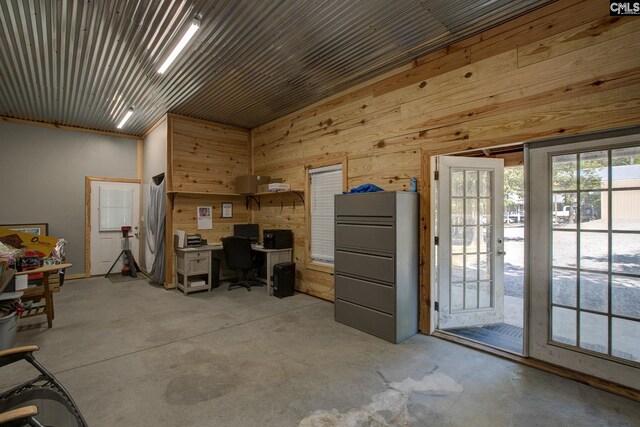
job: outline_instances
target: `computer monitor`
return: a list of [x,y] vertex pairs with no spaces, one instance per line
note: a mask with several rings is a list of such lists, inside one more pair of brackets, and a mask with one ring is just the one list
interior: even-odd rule
[[259,228],[258,224],[234,224],[234,236],[247,237],[250,239],[251,243],[257,243],[259,239]]

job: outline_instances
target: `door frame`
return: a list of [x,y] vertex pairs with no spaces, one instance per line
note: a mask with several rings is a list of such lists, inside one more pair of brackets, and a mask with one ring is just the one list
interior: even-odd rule
[[[435,236],[434,231],[434,218],[431,214],[435,199],[435,187],[434,182],[435,162],[436,156],[447,155],[456,155],[498,148],[509,148],[525,147],[525,142],[518,142],[506,144],[496,144],[489,141],[478,144],[463,144],[451,145],[431,150],[423,149],[421,163],[420,201],[421,222],[420,251],[422,255],[421,260],[419,299],[419,330],[423,333],[431,335],[436,331],[437,317],[435,310],[435,301],[437,297],[433,246]],[[525,297],[528,298],[528,279],[525,266],[525,280],[524,287]],[[526,329],[528,320],[525,306],[524,326]],[[525,332],[524,340],[525,352],[527,347],[527,337]],[[527,222],[525,216],[525,240],[527,236]],[[527,249],[525,246],[525,258]]]
[[[598,378],[591,375],[575,371],[533,358],[526,355],[520,356],[436,330],[433,321],[435,314],[431,296],[436,295],[432,290],[432,247],[429,243],[433,241],[431,214],[431,197],[433,186],[432,178],[434,169],[431,158],[440,155],[450,155],[491,148],[523,146],[526,155],[527,147],[536,144],[555,144],[560,141],[568,143],[576,141],[640,133],[640,125],[584,133],[576,135],[554,137],[526,142],[520,141],[509,144],[497,144],[487,141],[473,143],[456,141],[449,143],[443,143],[441,148],[429,150],[423,148],[421,163],[420,198],[421,220],[420,247],[421,257],[419,307],[420,318],[419,323],[421,333],[427,334],[459,344],[469,348],[488,353],[501,358],[604,390],[640,402],[640,391]],[[525,295],[529,298],[529,277],[525,273]],[[528,216],[525,216],[525,239],[530,240],[528,229]],[[528,329],[527,307],[525,307],[524,327]],[[528,349],[528,338],[525,332],[524,350]],[[525,194],[529,193],[528,180],[525,178]],[[525,209],[530,211],[527,198],[525,199]],[[525,245],[525,257],[528,257],[528,249]]]
[[[91,251],[91,184],[93,181],[126,183],[141,184],[141,179],[129,178],[115,178],[91,176],[85,176],[85,247],[84,270],[84,277],[87,278],[91,277],[90,271]],[[139,215],[142,215],[142,190],[140,187],[139,195],[140,199],[139,204]]]

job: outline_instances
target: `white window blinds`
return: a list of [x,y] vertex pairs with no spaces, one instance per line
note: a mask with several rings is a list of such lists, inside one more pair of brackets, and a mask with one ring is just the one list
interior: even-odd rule
[[311,197],[311,207],[310,205],[311,216],[310,220],[311,226],[311,260],[317,262],[333,264],[334,260],[334,194],[342,194],[342,164],[309,170]]
[[119,231],[122,226],[132,226],[133,198],[133,190],[128,188],[112,188],[100,187],[99,195],[100,199],[99,217],[100,219],[100,231]]

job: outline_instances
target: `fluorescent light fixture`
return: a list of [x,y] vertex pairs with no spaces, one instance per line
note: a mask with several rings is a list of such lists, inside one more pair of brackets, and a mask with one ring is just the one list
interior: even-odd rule
[[196,20],[193,20],[189,28],[182,38],[165,61],[158,70],[158,73],[163,74],[173,62],[180,53],[185,47],[198,29],[200,25],[200,22]]
[[122,129],[123,127],[132,115],[133,113],[133,108],[130,108],[125,115],[121,121],[117,126],[118,129]]

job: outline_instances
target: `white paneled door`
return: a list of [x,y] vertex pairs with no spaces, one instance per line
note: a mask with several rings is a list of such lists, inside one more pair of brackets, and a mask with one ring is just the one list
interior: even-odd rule
[[[136,183],[114,182],[91,180],[91,232],[90,236],[91,244],[90,275],[105,275],[124,247],[121,226],[132,226],[129,239],[130,248],[135,258],[139,259],[139,240],[140,184]],[[111,272],[120,272],[123,264],[119,262]]]

